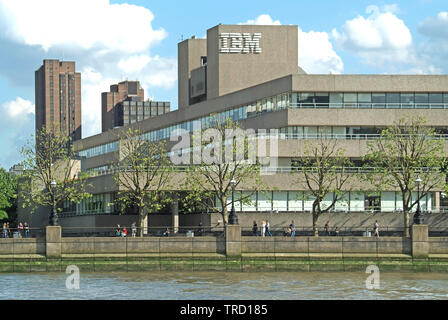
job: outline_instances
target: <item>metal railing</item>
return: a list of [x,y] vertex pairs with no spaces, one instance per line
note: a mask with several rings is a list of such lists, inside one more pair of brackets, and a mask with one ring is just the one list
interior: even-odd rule
[[[180,226],[176,227],[170,226],[159,226],[143,228],[143,237],[185,237],[192,236],[190,237],[201,236],[222,236],[224,232],[224,225],[217,225],[215,226]],[[131,226],[126,226],[120,225],[120,227],[116,226],[110,227],[62,227],[62,236],[67,237],[136,237],[140,235],[141,228],[139,227],[132,228]]]
[[[271,166],[266,167],[260,167],[260,173],[285,173],[297,171],[308,171],[313,170],[317,171],[318,167],[292,166]],[[116,174],[118,172],[132,172],[132,170],[128,168],[120,167],[109,168],[111,169],[102,170],[98,170],[86,171],[89,177],[93,177]],[[364,167],[355,166],[351,167],[334,167],[335,172],[356,173],[364,173],[373,172],[379,168],[375,167]],[[171,167],[172,172],[185,172],[194,167],[194,165],[178,165]],[[422,170],[431,170],[435,172],[439,172],[441,168],[419,168]],[[397,168],[397,172],[401,169]]]
[[325,108],[348,109],[448,109],[448,103],[379,103],[359,102],[335,103],[331,102],[325,103],[320,103],[304,102],[302,103],[289,103],[289,108]]
[[35,238],[45,236],[45,229],[43,228],[27,228],[29,229],[21,228],[9,228],[5,229],[1,228],[0,231],[0,237],[1,239],[10,238]]
[[[336,231],[336,226],[331,226],[328,233],[326,232],[325,228],[321,227],[318,228],[318,232],[319,236],[374,236],[374,232],[373,227],[348,227],[340,226]],[[406,228],[398,227],[380,226],[379,231],[380,236],[393,236],[402,237]],[[292,237],[287,225],[284,227],[274,227],[269,229],[272,236],[279,236]],[[256,233],[253,227],[242,227],[242,235],[247,236],[262,237],[261,227],[259,223],[258,225]],[[304,227],[296,226],[295,236],[314,236],[314,231],[312,227]],[[266,232],[265,237],[269,236]]]

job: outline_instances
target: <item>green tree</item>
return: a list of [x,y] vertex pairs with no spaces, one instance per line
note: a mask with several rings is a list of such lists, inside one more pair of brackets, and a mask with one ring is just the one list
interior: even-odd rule
[[248,192],[235,195],[235,201],[245,204],[251,204],[253,195],[259,190],[264,189],[260,176],[260,166],[255,160],[255,149],[250,149],[255,146],[255,142],[245,134],[237,122],[233,122],[230,118],[222,119],[212,114],[212,128],[200,133],[195,132],[193,136],[202,135],[202,150],[194,150],[201,156],[201,163],[192,165],[188,168],[183,188],[188,193],[183,199],[185,208],[195,208],[189,204],[201,203],[203,209],[210,213],[220,213],[225,225],[227,221],[228,211],[232,204],[232,189],[231,180],[235,182],[234,186],[235,190],[252,190]]
[[128,129],[121,134],[120,139],[120,160],[118,163],[119,170],[116,171],[114,177],[119,189],[117,196],[116,201],[121,207],[123,211],[129,207],[135,206],[138,210],[139,224],[139,235],[143,237],[144,227],[144,223],[149,212],[160,210],[160,209],[171,201],[168,191],[172,170],[172,166],[169,160],[164,142],[151,142],[145,139],[141,138],[142,132],[137,129]]
[[[57,128],[54,127],[48,131],[44,128],[36,133],[36,137],[30,141],[22,149],[22,154],[24,158],[23,165],[24,170],[19,184],[20,190],[19,194],[22,200],[22,206],[31,208],[32,213],[39,207],[44,206],[52,207],[54,202],[58,212],[62,211],[62,206],[65,201],[78,203],[82,200],[91,196],[86,190],[87,186],[87,175],[81,173],[81,165],[75,154],[69,138],[60,132]],[[53,181],[56,182],[56,187],[51,186]],[[50,224],[55,223],[50,220]]]
[[4,168],[0,168],[0,220],[5,220],[11,218],[8,214],[9,209],[11,209],[15,204],[17,196],[17,179],[9,174]]
[[[400,190],[403,204],[403,218],[405,230],[405,236],[409,237],[410,212],[422,198],[426,197],[427,193],[437,188],[443,188],[444,182],[444,175],[442,171],[446,157],[443,140],[436,139],[434,129],[427,126],[424,118],[419,116],[414,118],[406,117],[394,122],[394,125],[382,131],[381,138],[367,143],[368,152],[365,157],[366,166],[375,168],[372,172],[365,175],[365,179],[374,185],[379,190]],[[422,181],[420,185],[420,200],[412,196],[418,190],[416,180],[419,176]]]
[[[339,140],[328,138],[324,136],[311,140],[305,140],[303,154],[300,155],[300,167],[291,172],[297,175],[296,181],[300,184],[304,183],[309,192],[313,201],[312,207],[313,227],[314,236],[318,236],[318,227],[317,223],[320,215],[333,209],[338,201],[341,201],[346,193],[350,191],[351,183],[355,174],[350,172],[349,168],[351,164],[348,158],[344,156],[345,152],[339,145]],[[323,202],[328,195],[333,195],[332,202],[328,205],[324,205]]]

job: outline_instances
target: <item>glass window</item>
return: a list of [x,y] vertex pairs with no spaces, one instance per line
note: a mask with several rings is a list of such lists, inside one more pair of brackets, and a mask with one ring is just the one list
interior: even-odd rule
[[274,108],[273,105],[273,103],[272,98],[268,98],[270,99],[267,99],[267,112],[272,112]]
[[400,94],[398,93],[388,93],[387,92],[386,97],[387,108],[399,108],[400,104]]
[[303,211],[303,193],[301,192],[289,191],[288,194],[288,211]]
[[[429,99],[430,107],[433,108],[443,108],[443,94],[441,93],[429,93]],[[447,100],[445,103],[448,102]]]
[[332,130],[334,138],[341,139],[345,139],[346,127],[333,127]]
[[372,93],[372,107],[375,108],[384,108],[385,106],[386,98],[386,94],[384,93]]
[[317,107],[324,108],[328,108],[329,104],[329,94],[327,93],[316,93],[315,96],[315,102]]
[[444,93],[443,96],[443,100],[445,105],[448,105],[448,93]]
[[310,107],[314,106],[314,93],[299,93],[298,95],[298,99],[299,107]]
[[[295,108],[296,106],[297,108],[298,95],[297,93],[292,93],[291,107]],[[277,97],[277,102],[278,100],[278,95]]]
[[305,138],[315,138],[317,135],[318,127],[304,127],[304,134]]
[[341,93],[331,93],[330,92],[329,97],[330,108],[342,108],[343,104],[343,94]]
[[415,96],[415,100],[416,108],[428,108],[428,101],[429,103],[428,93],[416,93]]
[[344,107],[357,107],[357,93],[344,93]]
[[288,195],[287,191],[274,191],[273,194],[273,210],[276,211],[287,211],[288,209]]
[[359,107],[362,108],[371,108],[372,98],[372,97],[371,93],[358,93],[358,99]]
[[414,108],[414,94],[412,93],[401,93],[400,98],[400,100],[402,108]]
[[319,127],[318,130],[319,135],[323,137],[326,137],[331,138],[332,134],[332,127]]

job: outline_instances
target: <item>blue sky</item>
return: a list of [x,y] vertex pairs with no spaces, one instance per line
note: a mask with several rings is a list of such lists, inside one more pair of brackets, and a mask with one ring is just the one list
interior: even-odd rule
[[[291,24],[299,26],[299,65],[309,73],[378,74],[384,73],[429,74],[448,74],[448,4],[446,0],[369,1],[365,0],[336,1],[332,0],[281,0],[273,1],[255,0],[215,2],[209,1],[146,1],[142,0],[122,1],[96,0],[0,0],[0,123],[0,166],[7,169],[21,160],[20,150],[34,132],[34,72],[46,57],[77,61],[77,70],[82,73],[82,99],[83,137],[99,133],[101,129],[101,92],[107,91],[110,85],[127,78],[140,80],[145,90],[146,97],[171,101],[173,107],[177,109],[177,42],[192,36],[204,37],[207,29],[219,24]],[[51,20],[49,16],[61,18]]]

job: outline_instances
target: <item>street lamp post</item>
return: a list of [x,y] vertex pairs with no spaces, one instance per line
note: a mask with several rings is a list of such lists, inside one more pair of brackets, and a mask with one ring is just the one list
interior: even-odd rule
[[50,215],[50,220],[49,222],[51,226],[57,226],[58,224],[57,212],[56,205],[56,199],[55,195],[56,189],[57,184],[55,180],[53,179],[50,184],[52,189],[52,211]]
[[414,216],[414,224],[423,224],[423,214],[421,213],[420,202],[420,185],[422,181],[420,177],[417,177],[416,181],[418,189],[417,192],[417,208],[416,212]]
[[232,188],[232,205],[231,210],[229,216],[229,224],[234,225],[238,224],[238,218],[236,214],[235,215],[234,198],[234,191],[236,183],[236,182],[233,178],[230,182],[230,184]]

